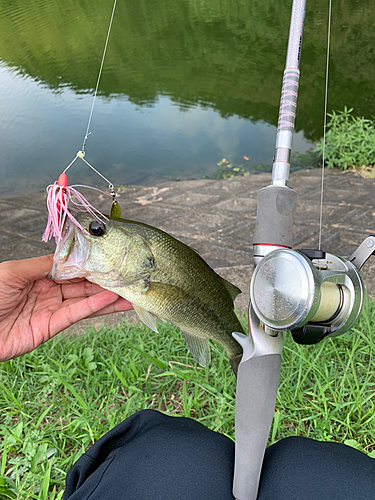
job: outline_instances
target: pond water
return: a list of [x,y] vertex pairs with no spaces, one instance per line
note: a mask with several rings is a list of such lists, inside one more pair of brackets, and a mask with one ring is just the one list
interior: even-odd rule
[[[118,0],[117,6],[86,150],[87,160],[116,184],[150,184],[170,179],[216,177],[220,174],[218,164],[224,157],[231,163],[262,170],[271,165],[274,148],[281,83],[284,66],[292,1],[270,0],[138,0]],[[87,124],[113,1],[109,0],[54,1],[48,0],[0,0],[0,197],[42,190],[64,170],[81,147]],[[368,116],[375,114],[374,84],[375,0],[346,2],[339,1],[334,4],[330,65],[329,110],[353,107],[356,114]],[[294,150],[304,154],[322,134],[327,10],[326,2],[309,0],[302,54],[301,79]],[[105,184],[79,161],[72,168],[69,178],[70,183],[88,183],[105,189]]]

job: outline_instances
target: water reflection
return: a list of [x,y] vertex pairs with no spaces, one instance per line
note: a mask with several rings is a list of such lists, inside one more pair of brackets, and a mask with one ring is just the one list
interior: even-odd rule
[[[274,149],[275,127],[264,123],[255,124],[238,116],[234,116],[224,119],[214,110],[196,105],[183,109],[166,96],[160,96],[152,107],[141,107],[124,99],[98,99],[92,123],[92,133],[89,137],[86,148],[88,161],[117,184],[150,183],[168,179],[195,178],[212,174],[217,170],[216,162],[225,157],[236,163],[245,163],[243,157],[248,156],[254,163],[270,163]],[[28,77],[12,74],[3,66],[0,70],[0,133],[3,143],[3,161],[0,166],[1,196],[13,194],[15,186],[33,190],[40,188],[53,181],[72,159],[82,144],[92,99],[90,95],[77,96],[71,89],[64,89],[56,93]],[[83,163],[77,163],[72,169],[74,182],[100,182]],[[310,146],[300,132],[296,138],[297,147],[303,151]]]
[[[291,3],[278,0],[231,1],[159,0],[123,1],[118,4],[100,88],[101,96],[95,109],[91,135],[87,147],[88,159],[117,183],[150,182],[167,178],[181,178],[211,175],[222,156],[243,164],[245,155],[252,164],[270,163],[273,153],[280,89],[286,49]],[[16,182],[34,190],[53,180],[81,146],[87,121],[113,0],[64,2],[64,8],[55,0],[17,1],[0,0],[0,111],[0,127],[2,150],[0,195],[10,195]],[[329,109],[354,108],[356,114],[375,115],[373,54],[375,13],[372,0],[348,3],[341,0],[335,4],[333,14]],[[301,68],[302,72],[294,149],[303,152],[310,144],[303,136],[315,141],[322,134],[325,55],[326,14],[318,0],[310,0],[307,5],[306,27]],[[77,181],[95,182],[87,172],[77,172]]]

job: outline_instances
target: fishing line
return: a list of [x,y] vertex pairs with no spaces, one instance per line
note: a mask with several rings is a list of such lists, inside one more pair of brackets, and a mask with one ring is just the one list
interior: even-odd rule
[[[108,183],[108,188],[111,190],[112,204],[110,212],[110,216],[121,217],[121,209],[115,198],[114,185],[85,159],[85,148],[87,139],[90,134],[90,127],[102,72],[117,2],[117,0],[114,0],[112,11],[98,75],[87,126],[81,150],[77,153],[75,157],[60,175],[56,182],[47,187],[47,202],[48,216],[47,225],[42,237],[42,241],[47,241],[54,236],[56,244],[60,242],[64,235],[64,229],[65,223],[68,219],[85,233],[90,234],[82,226],[77,218],[81,212],[89,213],[96,220],[101,221],[106,218],[103,214],[92,205],[75,187],[90,187],[88,186],[69,186],[66,174],[67,171],[79,157],[86,164],[98,175]],[[74,207],[70,206],[72,203]]]
[[111,16],[108,30],[104,48],[100,67],[97,81],[93,99],[90,113],[87,127],[85,136],[83,142],[82,151],[84,151],[85,146],[87,138],[90,134],[89,130],[91,122],[98,89],[102,72],[105,57],[111,30],[117,2],[117,0],[114,0],[114,2]]
[[327,120],[327,111],[328,89],[329,66],[330,44],[331,22],[332,0],[329,0],[328,30],[327,43],[327,55],[326,64],[325,87],[324,114],[323,137],[322,165],[321,190],[320,211],[319,234],[319,245],[318,247],[321,251],[322,228],[323,210],[324,180],[325,153],[326,126]]
[[82,159],[93,171],[108,183],[108,187],[111,191],[112,196],[114,196],[114,185],[105,177],[97,170],[86,160],[84,159],[86,142],[89,135],[91,134],[90,129],[92,118],[100,81],[104,64],[108,43],[111,31],[114,16],[117,3],[117,0],[114,0],[111,16],[106,38],[97,80],[93,98],[90,112],[86,132],[83,141],[82,148],[77,154],[75,158],[71,162],[65,169],[62,173],[66,173],[67,171],[73,164],[78,158]]

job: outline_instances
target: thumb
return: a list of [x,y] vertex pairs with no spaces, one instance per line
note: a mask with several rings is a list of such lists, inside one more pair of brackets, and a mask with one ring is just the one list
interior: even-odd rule
[[52,269],[53,261],[53,254],[33,258],[20,260],[8,261],[1,263],[2,271],[7,271],[13,278],[19,282],[28,282],[40,279],[45,278]]

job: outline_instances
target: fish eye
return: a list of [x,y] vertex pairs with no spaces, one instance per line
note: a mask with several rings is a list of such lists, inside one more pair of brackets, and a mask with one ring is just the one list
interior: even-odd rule
[[96,221],[91,222],[89,227],[89,231],[91,235],[98,237],[99,237],[105,234],[106,230],[105,224],[101,222],[94,220]]

